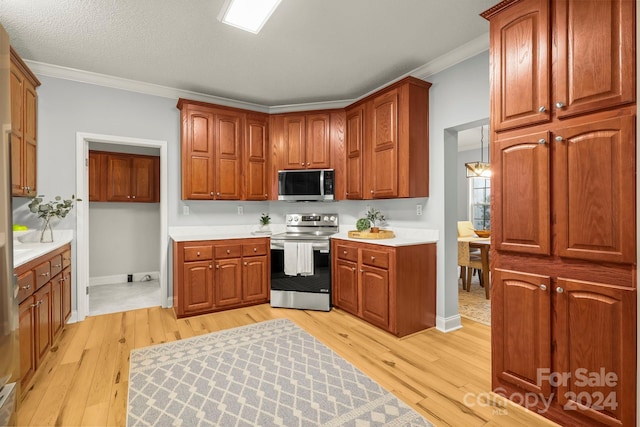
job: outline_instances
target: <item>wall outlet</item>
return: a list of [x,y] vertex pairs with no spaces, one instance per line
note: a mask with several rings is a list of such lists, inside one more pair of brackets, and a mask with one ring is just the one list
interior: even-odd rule
[[417,216],[421,216],[423,213],[423,206],[421,204],[417,204],[416,207],[416,214]]
[[127,282],[133,282],[133,274],[128,274],[127,277]]
[[183,206],[183,215],[190,215],[190,210],[189,206],[185,206],[187,205]]
[[241,216],[242,215],[244,214],[243,206],[238,206],[237,209],[237,214]]

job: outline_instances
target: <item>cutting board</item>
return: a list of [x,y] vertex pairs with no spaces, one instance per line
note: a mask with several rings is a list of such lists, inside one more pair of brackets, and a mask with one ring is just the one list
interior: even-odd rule
[[369,231],[361,231],[353,230],[348,232],[348,237],[352,238],[367,239],[387,239],[394,238],[395,236],[394,232],[390,230],[381,230],[377,233],[373,233]]

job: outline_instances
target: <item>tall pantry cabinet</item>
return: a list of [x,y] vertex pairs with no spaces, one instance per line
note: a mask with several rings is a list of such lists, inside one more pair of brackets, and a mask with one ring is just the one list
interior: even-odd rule
[[481,15],[490,21],[492,158],[492,293],[492,389],[564,425],[634,425],[636,417],[636,175],[636,80],[635,1],[625,0],[505,0]]

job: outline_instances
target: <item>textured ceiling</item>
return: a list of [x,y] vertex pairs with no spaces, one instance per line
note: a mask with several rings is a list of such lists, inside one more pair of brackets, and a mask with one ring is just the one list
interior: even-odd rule
[[488,32],[488,23],[477,14],[493,5],[498,0],[284,0],[257,36],[223,24],[216,19],[225,0],[0,0],[0,22],[8,32],[13,46],[24,59],[270,106],[339,100],[356,98]]

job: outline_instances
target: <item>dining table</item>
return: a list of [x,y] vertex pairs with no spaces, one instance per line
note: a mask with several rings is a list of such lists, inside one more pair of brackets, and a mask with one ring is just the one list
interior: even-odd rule
[[489,254],[491,241],[490,237],[484,238],[468,236],[470,237],[458,237],[458,241],[462,241],[469,242],[469,248],[476,248],[480,250],[482,269],[482,276],[485,292],[486,299],[490,299],[490,269]]

